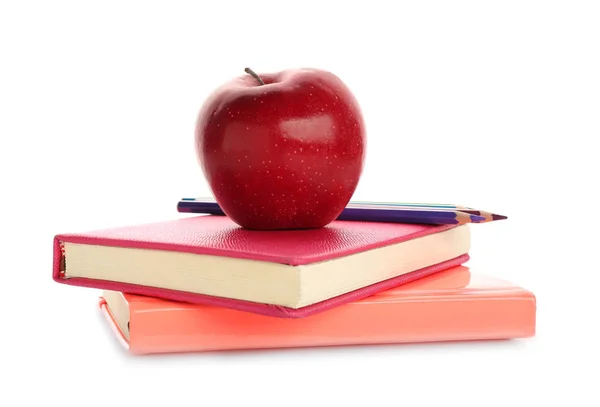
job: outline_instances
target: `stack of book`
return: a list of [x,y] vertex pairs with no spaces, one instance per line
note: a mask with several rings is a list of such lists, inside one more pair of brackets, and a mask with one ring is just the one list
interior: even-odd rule
[[[196,215],[162,222],[55,236],[53,278],[58,283],[104,290],[99,305],[118,336],[131,352],[137,354],[294,347],[355,345],[442,341],[522,338],[535,335],[536,297],[527,290],[509,282],[472,272],[465,264],[469,258],[471,224],[498,220],[506,217],[468,209],[454,210],[393,204],[351,203],[339,218],[325,228],[306,230],[256,231],[241,228],[220,212],[216,203],[205,200],[181,200],[177,210]],[[454,211],[455,217],[440,214]]]

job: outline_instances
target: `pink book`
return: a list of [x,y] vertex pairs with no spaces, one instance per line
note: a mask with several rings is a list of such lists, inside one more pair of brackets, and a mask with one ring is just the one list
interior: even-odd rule
[[53,278],[58,283],[118,291],[198,304],[217,305],[238,310],[279,317],[305,317],[464,263],[469,259],[470,235],[469,225],[426,225],[337,221],[320,230],[254,231],[241,228],[226,217],[209,215],[82,233],[57,235],[54,240]]
[[100,306],[115,333],[125,347],[135,354],[215,351],[219,350],[354,345],[524,338],[535,335],[536,317],[536,298],[531,292],[510,282],[470,271],[467,267],[459,266],[386,291],[361,300],[351,302],[319,314],[300,319],[273,318],[219,307],[175,302],[106,290],[100,300]]

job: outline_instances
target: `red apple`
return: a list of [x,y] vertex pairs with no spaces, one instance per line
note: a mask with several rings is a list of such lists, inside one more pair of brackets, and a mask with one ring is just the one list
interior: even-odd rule
[[364,166],[366,139],[365,127],[360,107],[348,87],[335,75],[326,71],[314,69],[298,69],[269,74],[257,74],[247,68],[247,73],[218,88],[210,95],[199,112],[195,135],[197,157],[215,199],[227,216],[240,226],[250,229],[263,230],[320,228],[332,222],[342,211],[354,193]]

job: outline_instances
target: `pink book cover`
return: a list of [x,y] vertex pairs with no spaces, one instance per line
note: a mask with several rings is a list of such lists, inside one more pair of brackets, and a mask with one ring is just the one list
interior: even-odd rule
[[309,230],[271,231],[254,231],[241,228],[224,216],[198,216],[168,221],[73,234],[58,234],[54,239],[53,280],[61,284],[117,291],[197,304],[214,305],[263,315],[287,318],[302,318],[389,289],[467,262],[469,258],[468,253],[383,281],[313,304],[299,308],[293,308],[155,287],[86,278],[65,278],[64,266],[68,261],[62,248],[65,242],[118,247],[174,251],[197,254],[203,254],[281,263],[295,266],[328,260],[441,232],[456,227],[456,225],[429,225],[335,221],[325,228]]
[[216,351],[242,349],[309,347],[474,340],[491,340],[534,337],[536,326],[536,299],[533,293],[511,282],[474,272],[464,266],[458,266],[424,278],[306,318],[296,319],[273,318],[220,307],[174,302],[160,299],[108,291],[100,299],[100,307],[116,336],[131,353],[139,354]]

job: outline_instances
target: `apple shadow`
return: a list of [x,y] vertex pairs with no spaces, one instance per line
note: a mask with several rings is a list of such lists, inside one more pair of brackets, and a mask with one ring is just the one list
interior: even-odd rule
[[342,228],[339,224],[331,224],[324,227],[312,229],[290,229],[271,231],[268,233],[258,230],[247,229],[242,227],[229,228],[221,233],[221,238],[233,247],[249,247],[251,241],[252,251],[261,251],[270,252],[275,244],[281,251],[278,253],[283,256],[288,255],[296,255],[300,251],[304,253],[323,253],[327,247],[348,247],[349,243],[356,242],[360,242],[365,240],[365,229],[356,229],[345,227]]
[[323,250],[322,249],[324,243],[332,246],[342,244],[345,239],[341,231],[335,228],[327,226],[326,227],[315,229],[291,229],[265,232],[257,230],[246,229],[241,227],[235,229],[231,229],[224,233],[224,238],[229,242],[236,247],[245,246],[250,240],[254,246],[259,245],[263,245],[265,249],[271,247],[271,243],[277,242],[279,246],[288,243],[294,243],[301,241],[305,251]]

